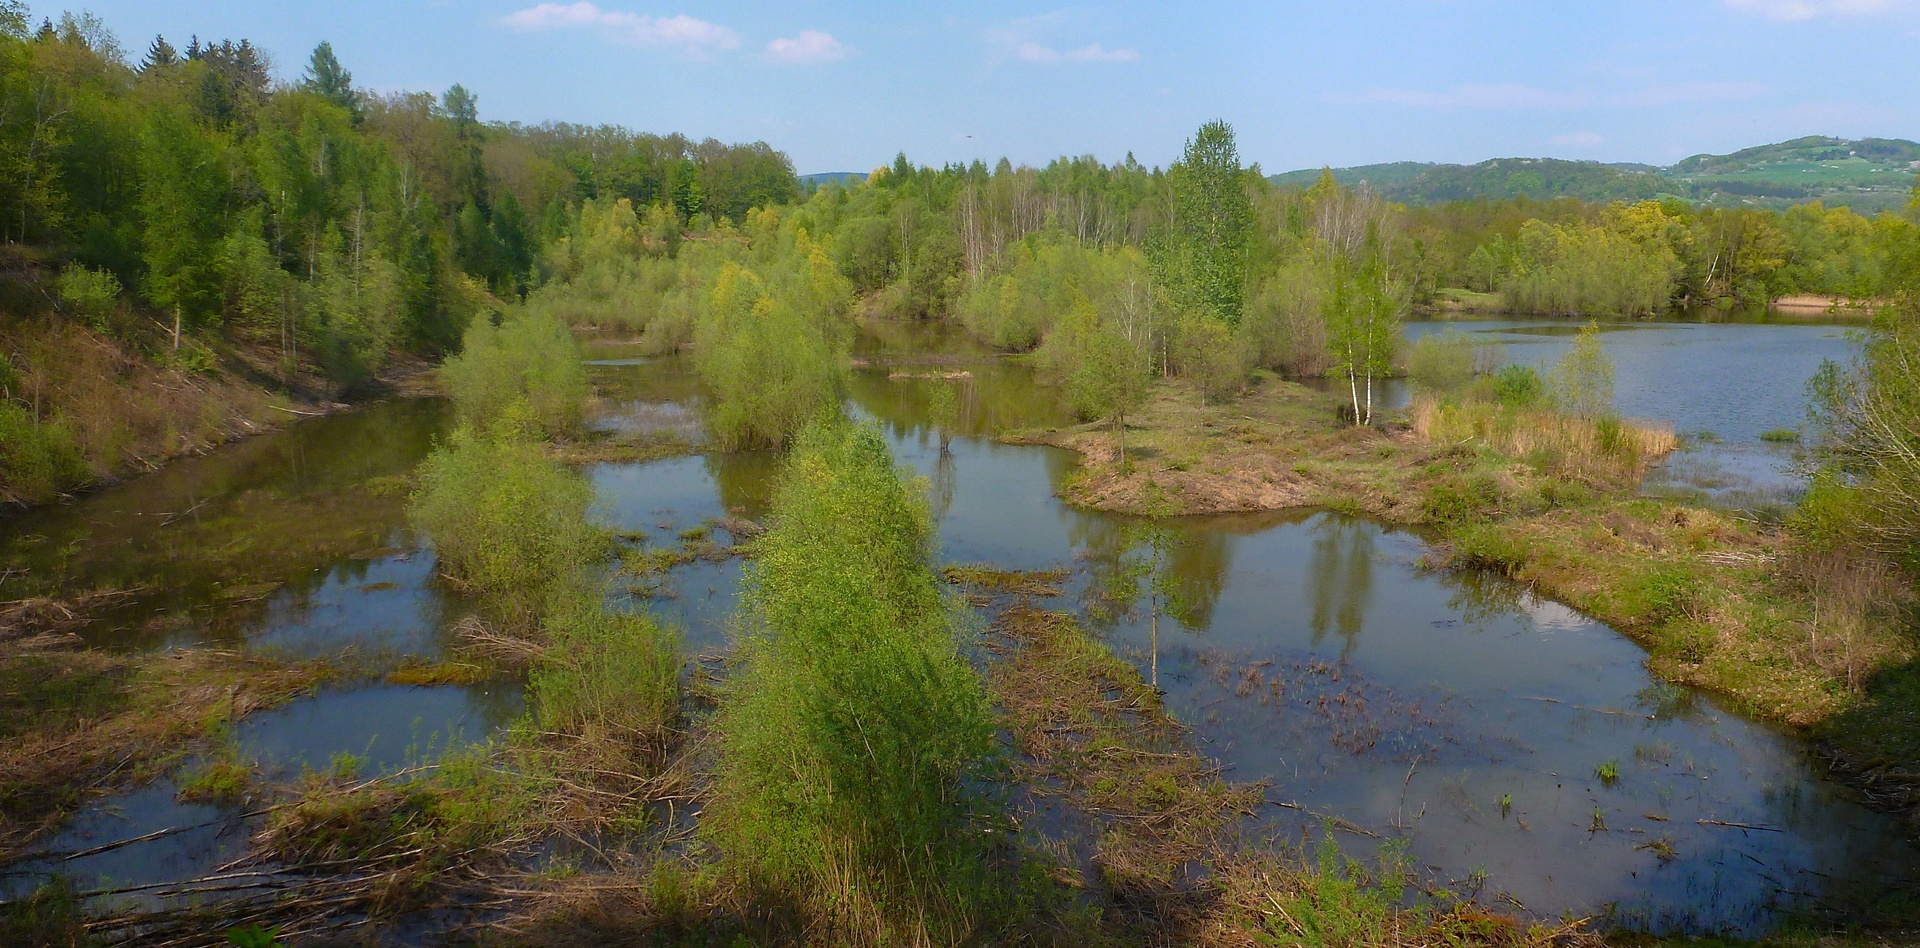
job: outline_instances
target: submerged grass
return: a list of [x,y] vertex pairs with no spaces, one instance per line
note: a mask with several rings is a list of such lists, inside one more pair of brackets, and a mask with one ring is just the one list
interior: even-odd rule
[[92,651],[0,655],[0,727],[8,732],[0,743],[0,860],[6,859],[97,795],[150,779],[173,767],[199,738],[210,736],[252,711],[281,704],[329,679],[332,670],[323,663],[289,664],[230,652],[193,650],[138,656],[112,656]]

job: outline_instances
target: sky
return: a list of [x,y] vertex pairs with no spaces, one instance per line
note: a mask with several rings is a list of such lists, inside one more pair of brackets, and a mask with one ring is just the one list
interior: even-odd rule
[[[562,0],[95,0],[90,5],[136,59],[158,33],[183,48],[188,37],[250,39],[273,57],[279,79],[298,79],[315,44],[327,39],[360,87],[383,92],[468,87],[487,121],[606,123],[732,142],[763,140],[788,153],[800,173],[870,170],[903,151],[918,165],[1004,157],[1036,166],[1064,154],[1166,165],[1201,123],[1222,117],[1235,126],[1242,159],[1269,172],[1403,160],[1473,162],[1493,157],[1536,156],[1659,164],[1807,135],[1920,138],[1920,0],[1663,0],[1656,2],[1454,0],[1228,3],[967,4]],[[61,8],[30,0],[36,19]]]

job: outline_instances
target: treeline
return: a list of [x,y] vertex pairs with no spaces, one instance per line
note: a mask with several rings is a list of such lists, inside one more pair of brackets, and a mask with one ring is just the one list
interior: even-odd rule
[[793,201],[801,192],[788,159],[771,148],[558,124],[531,127],[483,123],[472,92],[376,94],[360,88],[324,42],[292,81],[278,81],[269,55],[247,41],[156,38],[136,57],[93,15],[66,15],[34,25],[18,0],[0,0],[0,347],[0,498],[35,500],[86,482],[139,459],[218,442],[258,420],[233,405],[265,402],[255,383],[330,398],[371,381],[399,357],[452,353],[477,314],[494,314],[553,278],[552,248],[580,230],[583,207],[637,205],[668,246],[718,220],[741,222],[752,207]]
[[740,146],[569,125],[526,127],[482,124],[474,95],[457,84],[444,94],[375,95],[358,89],[325,42],[316,49],[299,81],[276,83],[266,54],[246,41],[191,42],[181,49],[159,36],[135,62],[96,18],[68,15],[31,31],[20,3],[0,8],[0,94],[16,106],[0,114],[0,241],[37,248],[61,271],[62,308],[112,333],[151,309],[182,333],[218,329],[279,347],[290,360],[305,346],[335,382],[349,385],[377,371],[392,350],[452,351],[472,314],[524,293],[547,277],[536,269],[544,248],[569,225],[582,201],[619,198],[668,210],[676,228],[700,217],[740,220],[752,206],[791,200],[799,190],[787,158],[763,144]]

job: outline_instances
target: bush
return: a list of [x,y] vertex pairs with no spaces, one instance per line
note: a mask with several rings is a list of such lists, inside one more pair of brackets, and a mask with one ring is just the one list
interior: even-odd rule
[[674,723],[678,712],[678,675],[681,661],[676,637],[646,615],[606,610],[600,589],[585,584],[555,590],[544,626],[550,645],[530,675],[529,684],[541,727],[570,734],[603,727],[653,740]]
[[509,439],[485,440],[462,428],[420,465],[420,485],[410,501],[409,516],[413,525],[431,538],[443,573],[486,598],[508,622],[530,626],[538,617],[556,583],[573,581],[607,551],[606,537],[586,520],[593,493],[585,479],[547,458],[538,445]]
[[37,502],[90,480],[92,473],[67,426],[59,421],[38,421],[26,408],[0,400],[0,498],[16,502]]
[[57,280],[57,290],[64,309],[97,331],[106,332],[110,329],[110,317],[117,308],[119,296],[123,288],[117,277],[110,272],[77,265],[69,265],[62,270]]
[[1493,377],[1493,393],[1495,400],[1504,406],[1522,408],[1535,406],[1543,400],[1545,389],[1544,383],[1538,372],[1530,366],[1510,364],[1501,368]]
[[811,305],[805,294],[789,288],[773,293],[760,277],[742,267],[731,264],[724,266],[711,292],[710,309],[696,329],[695,367],[708,389],[707,418],[709,433],[724,449],[785,445],[814,417],[838,407],[844,386],[845,340],[830,316]]
[[1183,324],[1175,349],[1175,366],[1181,376],[1189,379],[1199,388],[1204,398],[1219,402],[1239,393],[1245,388],[1248,371],[1248,362],[1240,341],[1223,322],[1209,317],[1191,317]]
[[508,319],[497,326],[484,319],[476,321],[466,332],[462,354],[446,361],[442,371],[459,422],[487,435],[513,432],[537,438],[573,432],[579,425],[589,384],[577,345],[569,329],[555,318],[529,313]]
[[952,942],[964,937],[971,894],[979,891],[981,855],[964,831],[968,813],[963,789],[992,748],[994,726],[982,684],[959,650],[955,611],[944,599],[931,568],[932,527],[922,489],[903,480],[876,428],[816,421],[803,432],[777,489],[771,525],[745,575],[739,666],[720,709],[721,761],[718,789],[706,826],[744,878],[805,909],[842,944]]
[[1445,392],[1459,388],[1472,378],[1474,371],[1477,346],[1470,337],[1456,329],[1450,328],[1441,333],[1424,335],[1410,347],[1407,362],[1407,373],[1414,382],[1432,391]]
[[1592,322],[1580,330],[1571,349],[1556,366],[1550,376],[1554,400],[1561,411],[1574,415],[1591,418],[1609,415],[1612,411],[1614,392],[1614,366],[1610,357],[1605,353],[1597,324]]
[[1465,477],[1455,476],[1443,479],[1430,486],[1422,503],[1423,516],[1428,522],[1444,526],[1492,518],[1500,513],[1504,500],[1504,494],[1497,479],[1491,474],[1483,473]]

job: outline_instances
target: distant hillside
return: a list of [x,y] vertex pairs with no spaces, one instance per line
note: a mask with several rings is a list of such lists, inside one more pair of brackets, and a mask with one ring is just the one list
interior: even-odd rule
[[[1847,140],[1824,137],[1812,137],[1742,150],[1729,155],[1696,155],[1667,168],[1638,164],[1515,158],[1495,159],[1473,165],[1404,162],[1334,169],[1335,179],[1351,186],[1365,180],[1390,200],[1411,204],[1429,204],[1480,197],[1501,198],[1524,196],[1537,199],[1572,196],[1590,200],[1631,200],[1673,196],[1704,205],[1778,207],[1814,200],[1867,213],[1905,205],[1920,167],[1920,143],[1894,139]],[[1271,176],[1278,185],[1310,186],[1320,173],[1316,168]]]
[[851,184],[858,181],[863,181],[868,177],[867,173],[859,172],[830,172],[802,175],[797,177],[803,187],[811,188],[818,187],[831,183]]

